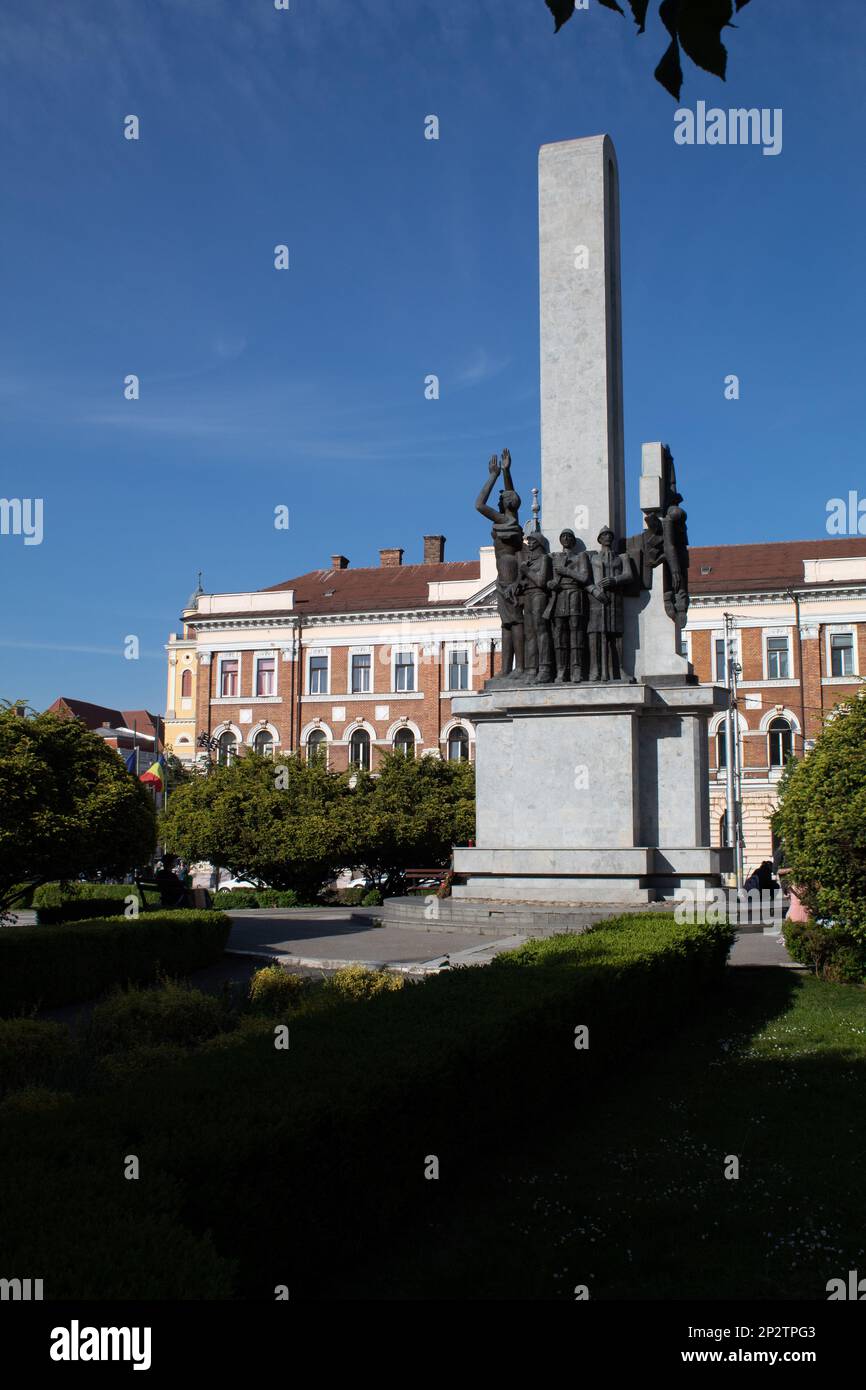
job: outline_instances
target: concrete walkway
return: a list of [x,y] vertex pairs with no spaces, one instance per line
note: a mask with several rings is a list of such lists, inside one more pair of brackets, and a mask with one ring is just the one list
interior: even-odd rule
[[233,925],[226,950],[275,960],[286,966],[334,970],[353,963],[425,974],[448,964],[483,964],[501,951],[516,948],[525,938],[512,934],[493,937],[488,933],[430,931],[377,925],[371,919],[349,909],[261,909],[248,913],[230,913]]
[[779,966],[799,970],[809,969],[793,961],[782,943],[782,933],[770,929],[762,931],[743,931],[738,933],[728,961],[730,966],[755,967]]

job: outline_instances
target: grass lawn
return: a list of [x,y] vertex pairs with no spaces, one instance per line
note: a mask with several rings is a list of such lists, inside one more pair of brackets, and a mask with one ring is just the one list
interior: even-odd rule
[[[440,1155],[441,1180],[425,1184],[427,1213],[421,1212],[408,1249],[376,1260],[348,1277],[338,1296],[423,1299],[573,1299],[575,1285],[587,1284],[591,1299],[826,1299],[826,1282],[855,1268],[866,1275],[866,989],[828,984],[786,969],[727,968],[725,988],[701,1019],[667,1042],[631,1076],[627,1071],[581,1114],[557,1115],[545,1129],[519,1134],[483,1177],[459,1186],[448,1181],[448,1155]],[[727,1155],[739,1156],[740,1178],[724,1178]]]

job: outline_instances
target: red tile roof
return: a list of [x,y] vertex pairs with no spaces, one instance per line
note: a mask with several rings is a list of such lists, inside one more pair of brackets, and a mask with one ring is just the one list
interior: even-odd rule
[[[294,591],[295,610],[300,618],[306,613],[320,615],[386,611],[451,606],[454,600],[427,601],[429,582],[481,580],[478,560],[394,566],[314,570],[258,592]],[[694,595],[783,589],[804,586],[803,560],[866,556],[866,537],[824,537],[812,540],[692,547],[690,551],[689,587]],[[821,581],[821,588],[844,584],[846,580]]]
[[477,560],[394,566],[316,570],[260,591],[294,590],[294,605],[301,617],[305,612],[319,614],[396,610],[426,607],[442,607],[441,603],[428,603],[428,584],[432,582],[463,580],[479,580],[481,563]]
[[[691,547],[689,554],[689,588],[692,595],[739,591],[755,591],[805,586],[803,561],[817,559],[836,559],[846,557],[866,557],[866,537],[832,538],[826,536],[818,540],[771,542],[749,544]],[[830,587],[847,581],[821,581],[821,587]],[[701,569],[707,567],[710,573],[702,574]]]
[[91,729],[98,729],[106,725],[115,730],[122,727],[133,728],[133,720],[139,733],[152,735],[159,724],[160,736],[162,731],[162,718],[144,710],[124,711],[69,697],[58,697],[46,711],[62,715],[66,714],[79,719]]

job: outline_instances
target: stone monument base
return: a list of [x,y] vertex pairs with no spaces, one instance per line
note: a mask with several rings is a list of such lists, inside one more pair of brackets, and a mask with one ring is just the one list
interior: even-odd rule
[[459,901],[634,907],[667,901],[719,885],[730,866],[730,850],[710,846],[707,725],[710,715],[727,707],[728,691],[720,686],[654,684],[650,678],[634,683],[517,686],[505,685],[453,700],[452,710],[471,719],[476,728],[477,844],[455,849],[453,897]]

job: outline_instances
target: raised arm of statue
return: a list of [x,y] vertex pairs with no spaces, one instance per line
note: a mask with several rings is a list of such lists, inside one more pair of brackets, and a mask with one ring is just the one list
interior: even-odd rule
[[480,513],[493,522],[501,522],[503,518],[500,512],[488,506],[487,502],[491,492],[502,470],[497,456],[493,455],[489,462],[489,475],[476,501],[476,508]]
[[501,456],[501,465],[504,488],[507,491],[513,491],[513,484],[511,476],[511,457],[510,452],[507,448],[503,448]]

